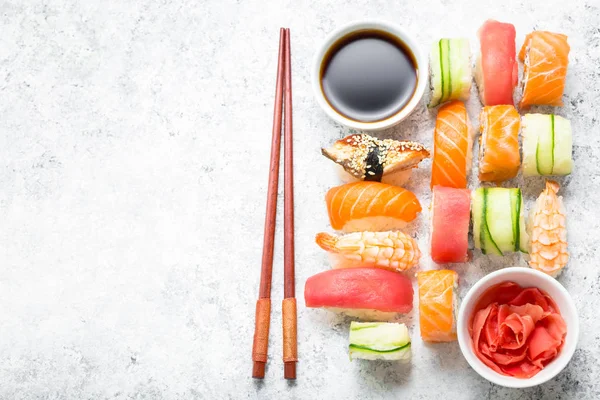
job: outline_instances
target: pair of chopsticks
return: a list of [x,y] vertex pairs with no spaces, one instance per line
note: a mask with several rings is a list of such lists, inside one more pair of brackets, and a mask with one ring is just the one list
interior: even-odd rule
[[269,180],[265,221],[259,297],[256,304],[255,329],[252,354],[253,366],[252,377],[260,379],[264,378],[267,359],[271,301],[270,301],[276,216],[279,169],[282,115],[285,110],[284,119],[284,299],[282,303],[284,379],[296,379],[297,345],[297,321],[295,292],[294,235],[293,167],[291,62],[290,53],[290,28],[280,28],[279,52],[271,148]]

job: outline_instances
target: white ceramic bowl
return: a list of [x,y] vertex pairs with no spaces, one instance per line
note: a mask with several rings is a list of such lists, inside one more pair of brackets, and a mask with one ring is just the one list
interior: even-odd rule
[[[489,381],[502,386],[514,388],[523,388],[539,385],[551,379],[563,370],[573,356],[579,337],[579,321],[576,308],[567,290],[555,279],[541,272],[528,268],[516,267],[502,269],[489,274],[477,282],[469,291],[464,298],[460,307],[457,324],[457,331],[460,348],[464,356],[472,368],[483,377]],[[567,331],[563,347],[557,357],[542,370],[531,378],[522,379],[501,375],[485,365],[476,355],[472,349],[468,326],[469,320],[474,306],[481,295],[490,287],[505,281],[513,281],[524,287],[536,287],[546,292],[556,303],[567,326]]]
[[[318,103],[328,116],[337,122],[351,128],[369,131],[375,131],[389,128],[397,124],[408,116],[420,102],[428,82],[428,59],[424,57],[414,37],[398,26],[387,22],[379,21],[357,21],[344,26],[331,32],[318,48],[313,60],[312,77],[313,92]],[[414,56],[417,63],[418,74],[416,88],[410,101],[400,110],[391,116],[383,120],[371,122],[361,122],[347,118],[336,111],[327,101],[322,89],[320,79],[320,71],[323,59],[332,45],[341,38],[353,32],[370,29],[383,31],[397,38],[407,46]]]

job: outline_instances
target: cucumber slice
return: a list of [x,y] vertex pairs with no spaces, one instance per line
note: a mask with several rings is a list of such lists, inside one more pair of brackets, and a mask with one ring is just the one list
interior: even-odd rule
[[572,132],[570,120],[554,115],[554,156],[553,175],[569,175],[572,171]]
[[442,64],[444,77],[444,81],[446,85],[443,92],[442,101],[448,101],[452,96],[452,68],[453,68],[452,64],[450,39],[440,39],[440,44],[442,52],[441,57],[443,60],[444,64]]
[[358,358],[362,359],[405,360],[409,360],[411,356],[410,350],[411,344],[410,337],[406,325],[397,323],[364,323],[353,321],[350,326],[350,336],[349,351],[350,359]]
[[515,236],[513,233],[513,223],[511,201],[511,190],[502,188],[488,188],[487,191],[487,200],[485,217],[489,230],[490,235],[496,247],[489,250],[495,254],[501,255],[507,251],[513,251],[515,247]]
[[470,56],[470,47],[468,39],[445,39],[443,38],[433,44],[430,53],[430,81],[431,95],[428,107],[434,107],[444,102],[451,100],[467,100],[470,94],[472,76]]
[[488,188],[477,188],[472,195],[472,208],[473,230],[473,235],[476,248],[480,248],[484,255],[490,253],[495,254],[502,254],[490,233],[489,225],[486,216],[488,213],[489,202],[488,204]]
[[527,114],[522,117],[522,143],[523,161],[522,163],[524,176],[538,176],[536,155],[538,142],[538,131],[544,131],[546,121],[543,115],[539,114]]
[[544,131],[537,132],[538,136],[538,140],[536,148],[536,167],[538,175],[551,175],[554,162],[554,120],[553,115],[543,116],[549,120],[545,125],[550,125],[545,127]]
[[452,67],[450,71],[451,76],[452,90],[451,99],[465,100],[469,99],[472,79],[471,55],[469,39],[463,38],[457,38],[455,39],[450,39],[450,44],[451,48],[449,58],[449,63]]
[[525,221],[524,212],[524,208],[523,204],[522,195],[521,196],[521,203],[519,217],[519,250],[524,253],[529,253],[529,235],[526,228],[527,228]]
[[511,189],[510,195],[511,199],[511,208],[512,226],[514,241],[514,250],[515,252],[519,251],[521,242],[520,239],[521,233],[520,224],[520,220],[522,204],[522,198],[520,189]]
[[473,230],[473,236],[475,247],[483,250],[485,247],[485,243],[482,239],[481,230],[483,218],[482,219],[483,203],[483,188],[476,189],[472,192],[471,201],[472,206],[471,211]]

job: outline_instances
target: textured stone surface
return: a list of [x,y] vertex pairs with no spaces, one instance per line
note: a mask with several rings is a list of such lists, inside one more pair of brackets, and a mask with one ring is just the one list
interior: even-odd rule
[[[538,399],[599,399],[600,352],[598,346],[600,291],[598,267],[600,146],[597,119],[600,96],[600,9],[596,0],[519,0],[508,2],[452,1],[297,1],[221,0],[187,1],[35,1],[7,0],[0,2],[0,362],[0,399],[323,398],[359,398]],[[328,228],[323,196],[338,181],[318,149],[349,133],[325,117],[312,98],[309,73],[314,49],[331,29],[348,21],[367,17],[393,20],[415,34],[423,47],[442,35],[475,37],[476,29],[489,16],[516,24],[519,46],[528,30],[545,29],[567,33],[572,49],[564,108],[556,112],[573,120],[575,173],[561,181],[569,218],[571,260],[560,280],[573,295],[581,316],[581,339],[573,361],[556,379],[534,389],[514,390],[494,386],[471,371],[455,343],[426,346],[418,339],[418,326],[410,327],[415,341],[411,366],[347,361],[347,319],[303,307],[302,292],[306,277],[327,268],[326,256],[313,242],[314,233]],[[258,287],[278,33],[280,25],[292,29],[295,135],[297,288],[299,301],[299,380],[290,384],[282,379],[280,301],[282,297],[281,226],[277,227],[270,360],[265,381],[256,383],[249,376],[254,304]],[[418,140],[430,146],[435,115],[422,108],[409,119],[380,136]],[[481,276],[502,266],[524,263],[517,256],[494,260],[477,254],[474,262],[458,268],[463,292]],[[430,162],[425,162],[409,186],[427,206]],[[428,210],[418,219],[418,239],[424,253],[421,269],[433,268],[427,253]],[[528,207],[544,183],[534,178],[523,185]],[[469,102],[470,115],[476,125],[479,105],[476,95]]]

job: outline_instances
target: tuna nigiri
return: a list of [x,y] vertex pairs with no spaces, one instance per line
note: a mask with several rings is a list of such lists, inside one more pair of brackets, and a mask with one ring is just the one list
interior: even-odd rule
[[431,209],[432,213],[431,240],[431,258],[437,263],[457,263],[466,262],[468,258],[468,237],[470,217],[470,208],[471,194],[468,189],[460,189],[435,186],[433,190]]
[[326,200],[330,222],[333,229],[346,232],[367,231],[383,231],[399,229],[403,227],[409,222],[415,219],[417,215],[421,210],[421,206],[416,196],[411,192],[403,188],[376,182],[361,181],[332,188],[326,193]]
[[526,39],[519,53],[519,59],[524,63],[523,80],[523,95],[519,107],[527,107],[531,105],[540,105],[563,106],[562,97],[565,85],[570,48],[566,35],[543,31],[536,31],[527,35]]
[[456,309],[457,295],[456,291],[458,282],[458,275],[455,271],[449,270],[431,270],[417,273],[417,277],[419,290],[419,315],[421,336],[424,341],[431,342],[446,342],[456,340],[456,317],[453,311]]
[[322,148],[322,154],[338,164],[339,173],[343,182],[347,183],[361,180],[368,181],[374,181],[401,186],[409,179],[412,171],[424,159],[429,157],[429,151],[421,144],[415,142],[401,141],[390,139],[381,140],[365,134],[353,134],[335,142],[331,148]]
[[480,141],[479,164],[479,177],[480,181],[486,181],[499,182],[513,178],[517,175],[520,164],[519,142],[518,137],[520,126],[520,115],[513,105],[498,105],[496,106],[487,106],[483,108],[480,114],[480,128],[481,132]]
[[480,54],[475,67],[475,79],[477,83],[483,105],[513,104],[513,92],[518,82],[518,66],[516,58],[515,38],[516,34],[515,27],[511,24],[491,20],[487,20],[479,30],[478,34],[480,42]]
[[557,182],[551,181],[547,181],[545,190],[540,194],[530,215],[530,231],[531,245],[529,266],[533,268],[546,273],[554,277],[558,276],[566,265],[568,260],[567,244],[566,215],[565,208],[562,201],[562,197],[557,196],[559,186]]
[[388,321],[395,319],[399,313],[407,313],[411,311],[413,306],[413,289],[410,279],[402,274],[379,268],[349,268],[347,269],[334,269],[319,273],[309,278],[306,282],[304,294],[306,306],[312,308],[326,308],[332,311],[342,312],[347,315],[371,320]]
[[434,151],[431,182],[431,187],[438,185],[457,188],[466,188],[472,161],[472,131],[465,104],[459,101],[453,101],[441,107],[438,112],[434,134]]
[[403,271],[411,268],[418,264],[421,253],[415,240],[405,233],[398,231],[388,231],[386,232],[356,232],[340,236],[333,235],[326,233],[319,233],[316,237],[316,243],[331,254],[334,268],[344,268],[362,266],[367,266],[392,269]]

